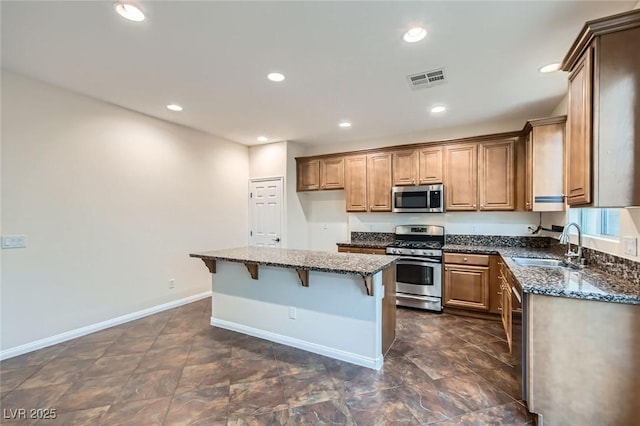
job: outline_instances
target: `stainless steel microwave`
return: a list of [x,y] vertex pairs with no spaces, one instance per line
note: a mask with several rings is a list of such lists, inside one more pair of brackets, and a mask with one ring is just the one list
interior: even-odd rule
[[425,212],[432,213],[445,212],[444,201],[444,184],[437,185],[411,186],[398,186],[392,188],[392,211],[399,213],[420,213]]

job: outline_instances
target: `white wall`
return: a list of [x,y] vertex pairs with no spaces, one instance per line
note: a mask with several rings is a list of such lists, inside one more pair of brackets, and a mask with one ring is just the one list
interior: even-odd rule
[[[15,74],[2,71],[2,235],[27,234],[27,249],[2,250],[1,295],[1,346],[3,350],[184,297],[210,290],[210,274],[201,261],[189,258],[189,253],[246,244],[247,210],[248,149],[243,146],[92,99]],[[168,290],[169,278],[175,278],[176,289]]]
[[273,143],[253,146],[249,147],[249,178],[285,177],[287,170],[286,156],[287,158],[287,141]]

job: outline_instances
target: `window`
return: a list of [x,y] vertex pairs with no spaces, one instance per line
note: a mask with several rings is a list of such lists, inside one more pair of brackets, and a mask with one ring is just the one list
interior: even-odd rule
[[619,235],[619,209],[578,208],[569,210],[569,221],[579,223],[583,234],[617,238]]

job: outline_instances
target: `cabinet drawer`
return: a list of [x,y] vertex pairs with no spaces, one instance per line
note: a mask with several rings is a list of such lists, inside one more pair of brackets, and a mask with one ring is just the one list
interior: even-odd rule
[[460,253],[444,253],[444,263],[449,263],[466,265],[483,266],[489,266],[489,256],[487,255],[466,254]]
[[362,253],[363,251],[363,249],[362,248],[352,247],[338,247],[338,252],[341,253]]

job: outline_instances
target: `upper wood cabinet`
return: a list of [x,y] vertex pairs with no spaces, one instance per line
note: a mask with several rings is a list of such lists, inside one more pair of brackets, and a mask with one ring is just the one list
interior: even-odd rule
[[337,158],[320,159],[320,189],[328,190],[329,189],[344,189],[344,158],[339,157]]
[[445,200],[446,210],[453,211],[472,211],[477,209],[477,144],[459,144],[445,147],[445,158],[444,162],[445,174]]
[[515,195],[514,190],[515,186],[514,155],[514,140],[499,141],[483,143],[479,145],[479,162],[478,166],[479,180],[479,196],[480,210],[514,210],[515,206]]
[[345,179],[346,209],[347,212],[365,212],[368,210],[367,195],[367,155],[345,157]]
[[564,168],[565,128],[566,116],[560,116],[546,119],[530,120],[524,128],[527,132],[525,136],[522,163],[518,166],[525,169],[525,178],[523,182],[525,196],[524,201],[524,210],[531,211],[564,211]]
[[297,191],[311,191],[320,189],[320,160],[316,159],[310,160],[297,160]]
[[417,182],[417,151],[413,150],[407,151],[400,151],[392,153],[393,165],[392,169],[393,173],[393,186],[408,185],[415,185]]
[[392,153],[384,152],[382,153],[367,155],[367,185],[368,189],[367,194],[368,206],[368,210],[372,212],[391,212],[391,201],[392,173]]
[[638,137],[640,122],[640,45],[640,8],[631,11],[587,22],[563,60],[562,69],[569,72],[568,110],[566,142],[566,186],[567,203],[572,206],[615,207],[640,206],[640,145]]
[[588,49],[569,76],[568,104],[567,143],[567,203],[572,206],[591,203],[592,166],[591,162],[592,152],[592,116],[592,93],[591,86],[593,78],[593,72],[592,63],[595,46]]
[[297,163],[297,173],[296,177],[297,185],[297,191],[312,191],[319,190],[344,189],[344,157],[328,157],[330,158],[300,159],[296,159]]
[[391,211],[391,183],[392,179],[391,166],[392,158],[391,153],[349,156],[345,158],[345,174],[346,208],[347,212],[386,212]]
[[418,180],[419,184],[438,184],[443,182],[443,146],[437,146],[424,148],[418,150]]

